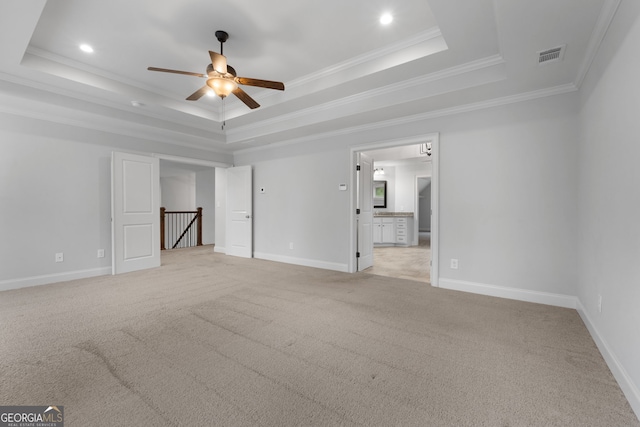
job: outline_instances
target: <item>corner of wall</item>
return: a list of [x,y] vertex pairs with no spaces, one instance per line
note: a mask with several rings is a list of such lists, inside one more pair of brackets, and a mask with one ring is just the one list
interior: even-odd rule
[[586,309],[580,300],[577,298],[577,310],[604,359],[623,392],[636,416],[640,419],[640,389],[629,375],[624,367],[620,362],[611,348],[596,328],[595,324],[590,318]]

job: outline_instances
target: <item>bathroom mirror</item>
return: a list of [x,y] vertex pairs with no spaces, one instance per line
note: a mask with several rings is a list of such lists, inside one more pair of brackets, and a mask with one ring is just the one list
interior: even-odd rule
[[387,190],[386,181],[373,181],[373,208],[387,208]]

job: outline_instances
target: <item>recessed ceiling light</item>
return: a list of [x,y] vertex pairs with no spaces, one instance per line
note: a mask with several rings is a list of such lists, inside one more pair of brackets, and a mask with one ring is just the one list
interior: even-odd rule
[[393,20],[393,16],[389,13],[384,13],[380,18],[380,23],[383,25],[389,25]]
[[94,50],[90,45],[86,44],[81,44],[79,47],[83,52],[88,53],[93,53],[94,51]]

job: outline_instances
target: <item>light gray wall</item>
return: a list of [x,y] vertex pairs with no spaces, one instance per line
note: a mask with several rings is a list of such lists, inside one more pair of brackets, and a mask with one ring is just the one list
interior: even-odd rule
[[420,178],[420,180],[430,181],[423,190],[419,193],[419,197],[418,222],[419,231],[431,231],[431,187],[430,178]]
[[396,166],[396,175],[397,179],[395,185],[395,211],[400,212],[416,212],[416,177],[430,173],[430,166],[426,163],[414,163],[412,164],[402,165]]
[[[588,320],[600,341],[596,340],[605,354],[610,351],[619,367],[619,374],[626,377],[630,383],[621,385],[636,413],[640,415],[640,254],[640,168],[637,163],[640,158],[640,119],[640,86],[637,81],[640,70],[640,57],[637,50],[640,45],[640,2],[623,1],[582,89],[581,137],[579,146],[580,188],[579,206],[581,231],[579,241],[580,258],[578,294]],[[598,312],[598,296],[602,296],[602,311]]]
[[[47,275],[55,282],[56,276],[69,271],[86,270],[98,270],[110,267],[111,238],[110,175],[111,150],[107,147],[47,138],[38,138],[0,130],[0,222],[2,229],[0,244],[0,289],[14,287],[10,280]],[[59,252],[64,253],[64,262],[54,263],[54,255]],[[105,249],[105,258],[97,258],[97,249]]]
[[195,206],[203,208],[203,213],[202,224],[203,228],[202,233],[203,244],[207,245],[215,243],[215,230],[216,226],[215,215],[215,168],[210,168],[196,172],[195,177]]
[[196,176],[195,172],[184,172],[177,175],[160,177],[161,199],[161,206],[166,208],[169,211],[192,211],[196,209]]
[[[556,97],[525,104],[508,106],[456,117],[455,123],[447,123],[440,137],[440,275],[444,278],[505,287],[566,295],[576,295],[577,261],[575,244],[577,236],[577,110],[575,103],[562,105],[568,97]],[[450,259],[459,259],[459,270],[450,269]]]
[[[348,257],[349,203],[350,191],[339,191],[339,184],[350,182],[347,167],[347,151],[343,149],[329,151],[312,155],[303,155],[253,163],[254,191],[254,250],[257,257],[272,259],[306,265],[312,264],[316,266],[337,269],[346,269]],[[266,189],[264,195],[259,192],[260,188]],[[289,249],[292,242],[294,249]]]
[[226,197],[227,171],[223,168],[215,168],[215,247],[214,251],[225,253],[226,224]]
[[[0,113],[0,223],[2,238],[0,242],[0,290],[47,283],[100,274],[110,274],[111,258],[111,154],[113,150],[147,154],[158,153],[231,163],[229,156],[130,137]],[[54,263],[54,254],[64,252],[64,263]],[[105,249],[105,258],[97,258],[97,249]]]
[[[577,278],[577,182],[578,96],[574,93],[462,114],[366,131],[356,134],[315,141],[305,147],[311,154],[302,154],[304,144],[279,146],[266,150],[250,150],[236,154],[235,164],[255,164],[255,187],[265,185],[270,195],[255,194],[255,245],[258,252],[298,258],[330,263],[348,263],[350,235],[349,195],[333,192],[339,181],[349,182],[351,171],[349,150],[342,147],[410,138],[440,131],[440,277],[463,281],[545,293],[575,295]],[[307,241],[302,248],[290,251],[287,244],[292,241]],[[449,268],[450,258],[459,258],[460,268],[454,271]]]

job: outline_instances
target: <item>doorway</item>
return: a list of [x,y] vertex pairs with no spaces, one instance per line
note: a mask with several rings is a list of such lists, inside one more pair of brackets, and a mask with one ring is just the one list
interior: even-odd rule
[[224,235],[218,232],[219,224],[224,223],[225,217],[221,217],[216,202],[216,197],[219,185],[218,180],[218,171],[229,167],[229,164],[162,154],[154,154],[160,161],[160,181],[162,205],[167,209],[180,211],[187,210],[193,210],[198,207],[202,207],[202,244],[217,249],[216,243],[220,237],[224,242]]
[[[355,167],[360,153],[364,153],[373,158],[375,174],[373,179],[386,182],[387,190],[387,203],[385,208],[374,208],[374,228],[383,226],[386,233],[374,233],[371,242],[377,241],[373,248],[373,266],[363,271],[373,274],[417,280],[438,287],[438,235],[437,231],[438,217],[438,134],[431,134],[424,137],[407,140],[372,144],[352,149],[352,158]],[[355,249],[354,254],[362,249],[355,240],[359,231],[357,210],[352,220],[352,243]],[[356,201],[361,188],[357,173],[354,173],[352,199]],[[378,241],[375,236],[390,235],[389,227],[393,227],[392,235],[396,236],[395,240],[385,237],[383,242]],[[427,156],[422,148],[428,140],[431,152]],[[358,266],[356,256],[354,260],[352,271],[356,271]],[[386,224],[376,224],[382,221]]]

